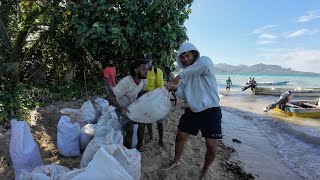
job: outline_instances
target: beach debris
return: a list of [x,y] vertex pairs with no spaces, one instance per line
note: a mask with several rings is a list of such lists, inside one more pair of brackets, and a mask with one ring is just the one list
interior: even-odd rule
[[242,143],[240,140],[236,139],[232,139],[232,141],[238,143]]

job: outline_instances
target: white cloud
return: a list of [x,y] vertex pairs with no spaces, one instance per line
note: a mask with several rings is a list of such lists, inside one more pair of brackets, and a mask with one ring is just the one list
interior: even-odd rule
[[310,11],[306,12],[307,14],[308,15],[301,16],[298,18],[297,22],[307,22],[312,20],[319,19],[320,17],[320,10],[313,10],[315,11]]
[[275,43],[277,42],[277,38],[278,38],[276,35],[264,33],[260,35],[259,34],[257,43],[262,45],[265,44],[270,44]]
[[289,34],[288,36],[287,34],[287,38],[291,38],[298,37],[306,35],[311,35],[315,34],[319,32],[320,31],[316,29],[314,30],[305,29],[302,29],[298,30]]
[[302,48],[298,49],[260,49],[258,56],[267,64],[273,64],[283,66],[281,67],[291,68],[294,70],[320,73],[320,49],[307,49]]
[[259,35],[259,38],[262,39],[268,39],[272,40],[277,39],[277,36],[271,34],[267,34],[266,33]]
[[276,26],[274,25],[265,25],[265,26],[257,28],[258,29],[254,29],[252,33],[255,34],[261,34],[269,30],[270,29],[274,28]]
[[264,45],[265,44],[272,44],[277,42],[273,40],[258,40],[257,43],[258,44]]

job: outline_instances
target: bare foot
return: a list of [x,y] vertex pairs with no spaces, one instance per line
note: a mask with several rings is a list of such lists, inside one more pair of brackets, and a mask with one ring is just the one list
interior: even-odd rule
[[168,171],[171,170],[176,167],[180,166],[181,162],[180,164],[180,161],[173,161],[170,165],[166,170]]
[[201,173],[201,176],[200,174],[199,180],[210,180],[208,173]]

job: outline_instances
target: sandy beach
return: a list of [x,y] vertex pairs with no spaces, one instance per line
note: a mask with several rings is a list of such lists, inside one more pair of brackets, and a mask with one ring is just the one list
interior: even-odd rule
[[[197,179],[203,164],[205,150],[204,140],[199,132],[197,137],[191,136],[186,145],[185,150],[182,156],[182,165],[170,171],[165,170],[174,156],[174,148],[175,136],[179,119],[186,105],[181,101],[175,107],[173,106],[166,118],[165,131],[165,139],[166,149],[161,148],[158,144],[158,137],[155,123],[154,126],[154,140],[144,144],[144,152],[141,153],[142,159],[142,166],[141,179],[162,179],[166,180],[173,179]],[[225,123],[242,117],[232,115],[227,111],[223,110],[223,124],[224,138],[220,143],[216,159],[210,168],[209,173],[210,179],[268,179],[269,176],[272,179],[295,179],[300,178],[296,174],[277,161],[271,160],[267,170],[266,166],[255,166],[258,164],[263,164],[273,152],[271,151],[267,154],[265,159],[260,159],[254,156],[254,151],[247,151],[242,146],[250,147],[253,144],[243,136],[232,134],[234,127],[230,127],[230,123]],[[79,109],[84,100],[77,100],[70,102],[55,102],[48,106],[34,110],[31,114],[30,124],[34,137],[40,148],[42,158],[45,164],[59,164],[67,167],[71,169],[79,167],[81,156],[74,158],[67,158],[58,154],[56,143],[57,124],[61,115],[60,110],[67,107]],[[14,173],[9,154],[10,130],[8,125],[3,125],[1,130],[0,143],[0,176],[5,179],[14,179]],[[231,140],[235,138],[240,139],[244,143],[236,143]],[[244,157],[247,153],[251,153],[252,156]],[[279,168],[282,172],[272,170]],[[149,139],[147,134],[145,139]],[[278,159],[275,155],[273,159]]]

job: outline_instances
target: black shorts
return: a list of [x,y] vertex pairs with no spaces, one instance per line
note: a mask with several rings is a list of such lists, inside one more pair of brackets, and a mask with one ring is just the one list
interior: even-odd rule
[[192,112],[190,108],[185,108],[185,113],[181,116],[178,128],[180,131],[196,136],[200,130],[202,134],[202,137],[213,139],[222,139],[221,124],[222,115],[220,107],[213,107],[197,113],[193,112]]

